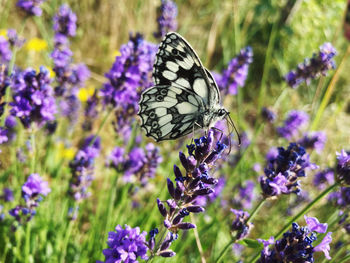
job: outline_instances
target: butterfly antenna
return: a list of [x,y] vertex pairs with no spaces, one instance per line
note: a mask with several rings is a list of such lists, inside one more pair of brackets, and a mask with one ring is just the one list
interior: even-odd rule
[[[227,156],[231,153],[232,144],[231,140],[231,136],[232,132],[233,131],[231,122],[229,122],[228,118],[225,118],[225,119],[227,123],[228,128],[229,126],[229,133],[228,137],[229,143],[229,150]],[[228,112],[227,116],[229,114]]]
[[236,127],[235,127],[234,123],[229,114],[228,113],[228,117],[230,121],[230,122],[236,133],[238,138],[238,145],[240,148],[241,144],[241,138]]

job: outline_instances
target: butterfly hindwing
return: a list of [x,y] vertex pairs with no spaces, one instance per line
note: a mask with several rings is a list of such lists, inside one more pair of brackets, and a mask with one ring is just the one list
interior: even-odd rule
[[165,85],[178,86],[188,90],[196,94],[203,99],[204,105],[209,107],[212,102],[211,101],[212,94],[210,81],[204,68],[195,52],[191,47],[181,36],[173,32],[172,33],[168,33],[160,45],[156,57],[153,74],[154,81],[156,85]]
[[190,133],[193,129],[194,124],[198,118],[198,113],[201,106],[202,108],[201,99],[187,90],[182,88],[170,86],[156,86],[147,90],[142,94],[140,102],[140,109],[139,114],[142,121],[142,128],[144,128],[148,136],[153,137],[156,141],[178,138]]

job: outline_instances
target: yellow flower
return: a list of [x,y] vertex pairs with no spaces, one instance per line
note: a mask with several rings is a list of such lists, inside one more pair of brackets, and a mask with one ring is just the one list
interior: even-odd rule
[[66,147],[63,142],[59,142],[58,145],[58,152],[59,158],[62,158],[70,160],[73,159],[73,158],[75,154],[75,150],[71,147],[66,148]]
[[121,55],[120,51],[119,50],[115,50],[112,54],[113,59],[114,58]]
[[29,40],[26,45],[26,49],[30,51],[38,52],[47,50],[48,45],[46,41],[42,39],[36,37]]
[[0,29],[0,36],[2,36],[6,38],[7,40],[7,30],[5,29]]
[[86,102],[90,96],[91,97],[93,95],[95,90],[94,87],[90,86],[91,87],[86,87],[79,89],[78,94],[77,93],[78,99],[82,102]]

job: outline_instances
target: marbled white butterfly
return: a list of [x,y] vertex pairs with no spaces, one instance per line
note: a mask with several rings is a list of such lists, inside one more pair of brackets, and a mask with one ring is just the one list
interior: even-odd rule
[[146,135],[151,137],[158,141],[175,139],[188,134],[200,128],[209,130],[218,121],[230,115],[224,107],[220,105],[220,94],[216,82],[211,74],[203,65],[193,49],[183,37],[176,33],[171,32],[166,35],[164,39],[160,44],[157,54],[153,70],[153,77],[155,86],[148,89],[143,92],[139,103],[139,114],[142,122],[141,127],[146,131]]

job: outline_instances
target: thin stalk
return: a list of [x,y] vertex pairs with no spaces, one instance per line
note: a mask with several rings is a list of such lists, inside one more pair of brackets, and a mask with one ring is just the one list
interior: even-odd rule
[[249,218],[247,219],[246,223],[248,223],[253,220],[253,219],[259,211],[263,206],[265,203],[267,199],[264,198],[261,200],[260,201],[254,209],[250,214]]
[[325,262],[334,263],[338,262],[337,259],[344,251],[346,247],[347,246],[344,246],[336,250],[334,254],[332,254],[332,258],[330,262],[327,258],[323,258],[325,259],[320,263],[327,263]]
[[[203,250],[199,236],[197,228],[194,228],[194,233],[197,246],[198,250],[200,254],[201,260],[202,263],[206,263],[206,260],[204,256]],[[195,225],[195,219],[193,215],[194,214],[190,214],[191,222],[193,222]]]
[[30,138],[31,137],[32,156],[31,163],[31,173],[35,173],[36,171],[36,147],[35,132],[33,129],[31,132]]
[[65,261],[66,253],[68,245],[71,235],[73,227],[74,221],[75,220],[69,220],[69,221],[66,233],[62,247],[62,251],[60,261],[62,263],[66,262]]
[[224,248],[221,252],[219,256],[215,261],[217,263],[221,262],[223,258],[226,254],[228,250],[232,245],[233,244],[236,242],[236,238],[232,238],[226,245]]
[[339,263],[344,263],[349,262],[350,258],[350,254],[344,257],[345,258],[340,259]]
[[328,104],[335,87],[335,85],[337,82],[339,78],[340,73],[345,64],[345,62],[350,53],[350,45],[348,45],[347,49],[343,57],[339,66],[336,70],[333,76],[329,85],[328,86],[324,96],[319,107],[313,122],[311,126],[311,130],[316,130],[320,120],[326,107]]
[[338,187],[339,183],[335,183],[326,189],[321,193],[318,196],[296,215],[291,219],[288,222],[274,237],[275,237],[275,240],[281,237],[284,232],[288,229],[293,222],[297,221],[300,217],[306,213],[317,203],[326,195],[337,187]]
[[26,225],[25,242],[25,262],[28,263],[31,261],[29,259],[30,255],[30,243],[31,227],[31,222],[28,222]]
[[[262,208],[266,201],[266,199],[264,198],[260,200],[260,201],[253,210],[250,214],[249,218],[247,219],[246,224],[253,220],[253,219],[261,208]],[[230,241],[224,248],[221,252],[219,256],[216,260],[217,263],[221,261],[224,256],[225,256],[227,252],[229,247],[234,243],[236,242],[236,238],[232,238]]]
[[271,30],[270,37],[266,53],[264,65],[263,70],[263,75],[262,75],[260,91],[258,101],[258,110],[260,110],[263,104],[263,101],[266,96],[266,81],[269,73],[272,55],[272,53],[275,43],[277,33],[278,25],[278,20],[279,22],[278,18],[275,23],[273,25]]
[[100,132],[104,126],[108,118],[113,111],[115,109],[111,108],[107,113],[102,121],[102,122],[97,131],[95,135],[91,141],[89,145],[90,146],[92,146],[95,141],[97,138]]

